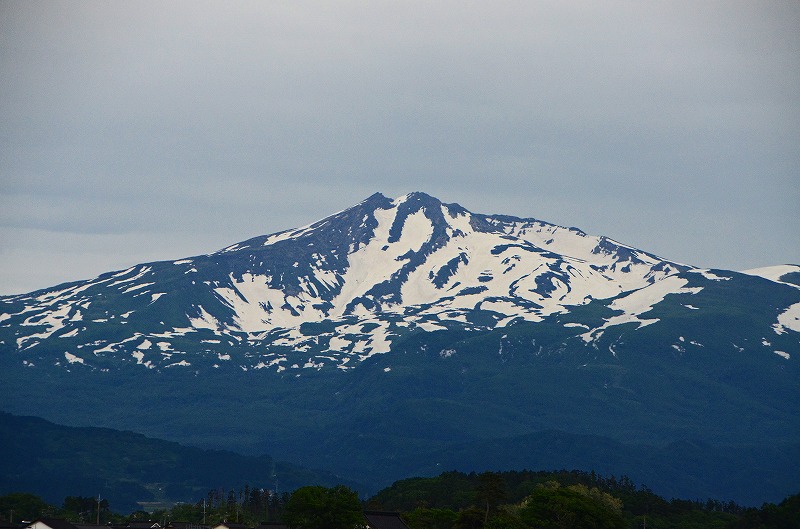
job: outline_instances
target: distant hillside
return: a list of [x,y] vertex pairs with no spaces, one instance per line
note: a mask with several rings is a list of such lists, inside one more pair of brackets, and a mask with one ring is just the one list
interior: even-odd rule
[[800,494],[791,495],[776,504],[768,503],[758,508],[746,508],[733,502],[724,502],[714,499],[693,500],[664,498],[624,477],[604,477],[595,473],[562,470],[554,472],[517,471],[476,473],[448,472],[429,478],[413,478],[397,481],[367,501],[367,507],[399,511],[411,529],[455,529],[460,527],[513,528],[549,527],[658,528],[796,529],[800,518]]
[[198,449],[129,432],[102,428],[78,428],[61,426],[34,417],[20,417],[0,412],[0,494],[11,492],[33,492],[49,502],[59,504],[68,495],[101,496],[109,501],[112,511],[123,512],[141,508],[136,502],[165,501],[180,501],[195,502],[211,489],[240,487],[247,483],[251,486],[284,491],[311,484],[330,486],[344,482],[332,474],[314,471],[273,460],[270,456],[251,457],[226,451]]
[[432,476],[445,469],[470,472],[518,470],[525,469],[552,471],[560,469],[592,471],[608,476],[625,475],[637,482],[645,485],[664,498],[732,500],[746,506],[760,506],[764,501],[779,502],[792,490],[800,490],[796,465],[800,458],[800,443],[776,442],[770,446],[712,445],[698,441],[680,441],[661,446],[624,443],[595,435],[580,435],[557,431],[545,431],[521,436],[455,445],[430,456],[439,462],[438,466],[421,469],[416,476]]

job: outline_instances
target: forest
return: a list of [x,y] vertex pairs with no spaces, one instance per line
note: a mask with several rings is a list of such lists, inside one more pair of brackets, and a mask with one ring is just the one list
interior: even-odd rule
[[0,496],[0,517],[11,522],[48,517],[64,518],[75,523],[108,524],[123,527],[129,522],[150,520],[166,527],[172,522],[187,522],[212,527],[222,522],[237,523],[250,527],[266,522],[281,522],[296,529],[355,529],[363,526],[362,510],[399,512],[410,529],[628,529],[640,528],[661,529],[795,529],[800,528],[800,494],[791,495],[777,504],[767,503],[759,507],[744,507],[731,501],[671,499],[662,498],[644,486],[638,486],[626,477],[602,477],[593,472],[573,471],[522,471],[467,473],[452,471],[434,477],[401,479],[368,499],[360,499],[355,491],[343,485],[331,487],[308,486],[281,493],[247,485],[234,489],[214,489],[194,503],[185,503],[151,511],[140,510],[124,515],[113,511],[109,502],[101,498],[68,496],[60,506],[52,505],[32,494],[19,492]]

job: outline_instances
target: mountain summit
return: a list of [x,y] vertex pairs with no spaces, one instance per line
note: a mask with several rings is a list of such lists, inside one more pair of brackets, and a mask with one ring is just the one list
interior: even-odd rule
[[[478,214],[420,192],[392,199],[376,193],[355,206],[304,227],[249,239],[207,255],[138,265],[91,279],[0,299],[0,367],[8,387],[15,388],[6,411],[62,418],[79,425],[90,421],[214,447],[285,451],[303,462],[341,471],[377,473],[388,479],[414,470],[430,471],[451,443],[488,443],[549,430],[598,435],[620,442],[664,444],[689,439],[712,443],[800,442],[800,267],[792,265],[743,273],[682,265],[610,239],[531,218]],[[223,381],[242,389],[242,398],[229,401],[209,389]],[[167,427],[190,419],[203,427],[203,437]],[[112,414],[85,411],[100,401],[120,407]],[[218,412],[204,418],[191,407],[197,399]],[[247,430],[236,441],[222,435],[235,427]],[[44,390],[60,392],[62,405],[54,405]],[[180,382],[180,398],[166,391]]]
[[[211,254],[173,261],[143,264],[85,281],[20,296],[2,298],[4,328],[14,332],[2,342],[16,350],[21,361],[44,367],[53,364],[113,369],[130,362],[153,369],[234,363],[243,369],[268,368],[281,371],[294,365],[350,369],[371,355],[389,352],[396,338],[413,332],[458,329],[481,331],[562,317],[595,301],[613,311],[600,323],[572,322],[574,340],[595,345],[607,329],[627,325],[642,328],[660,319],[642,316],[668,297],[679,301],[684,317],[699,309],[698,293],[712,283],[731,280],[734,275],[680,265],[614,241],[533,219],[477,214],[419,192],[392,200],[378,193],[351,208],[304,227],[244,241]],[[797,332],[797,305],[773,316],[773,328]]]

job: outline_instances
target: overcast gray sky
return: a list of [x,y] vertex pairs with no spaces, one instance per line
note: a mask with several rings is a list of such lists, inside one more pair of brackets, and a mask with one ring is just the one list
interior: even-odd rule
[[112,2],[0,0],[0,294],[20,293],[144,262],[207,253],[247,238],[306,224],[357,203],[377,190],[391,197],[418,190],[478,212],[533,217],[607,236],[680,262],[729,270],[800,261],[800,2],[673,1],[669,2],[404,1]]

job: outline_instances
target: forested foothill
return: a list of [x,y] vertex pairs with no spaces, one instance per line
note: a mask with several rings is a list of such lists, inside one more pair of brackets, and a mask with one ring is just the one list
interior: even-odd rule
[[671,499],[660,497],[644,486],[638,486],[626,477],[603,477],[592,472],[564,471],[522,471],[467,473],[452,471],[434,477],[401,479],[367,500],[359,500],[357,493],[346,486],[308,486],[282,493],[245,485],[237,489],[210,491],[195,503],[183,503],[149,512],[140,510],[124,515],[114,512],[106,500],[90,497],[68,496],[60,506],[52,505],[30,493],[14,493],[0,496],[0,517],[18,527],[24,527],[22,521],[40,518],[62,518],[78,524],[101,524],[122,528],[133,522],[151,521],[165,527],[182,522],[204,529],[210,529],[222,523],[235,524],[250,528],[269,523],[281,522],[292,529],[360,529],[366,527],[364,512],[398,512],[409,529],[629,529],[639,528],[662,529],[800,529],[800,494],[789,496],[778,504],[766,503],[760,507],[744,507],[731,501]]
[[681,528],[728,528],[732,529],[769,528],[793,529],[800,528],[800,494],[790,496],[777,505],[769,503],[757,508],[746,508],[731,501],[705,500],[665,499],[643,486],[638,486],[626,477],[602,477],[593,472],[571,471],[545,472],[523,471],[474,473],[447,472],[433,478],[414,478],[398,481],[380,492],[367,502],[368,507],[400,511],[411,529],[590,528],[619,529],[626,528],[676,529]]

